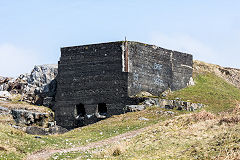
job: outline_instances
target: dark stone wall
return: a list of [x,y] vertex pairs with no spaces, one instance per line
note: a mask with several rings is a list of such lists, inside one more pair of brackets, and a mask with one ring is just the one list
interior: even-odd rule
[[[153,95],[157,95],[169,88],[176,90],[186,87],[192,74],[192,55],[164,49],[162,48],[137,42],[112,42],[110,43],[106,43],[80,46],[66,47],[61,49],[61,56],[58,69],[57,86],[56,103],[53,109],[55,110],[55,119],[60,126],[69,129],[96,122],[100,119],[96,115],[98,104],[105,103],[107,108],[107,117],[114,115],[123,113],[123,108],[128,104],[132,104],[137,103],[130,97],[137,94],[142,91],[146,91],[152,93]],[[83,120],[76,119],[76,105],[83,104],[86,112]]]
[[122,42],[115,42],[113,43],[108,43],[62,48],[61,51],[61,58],[59,64],[58,85],[56,98],[55,113],[57,124],[66,128],[77,127],[79,123],[74,116],[74,109],[77,104],[84,104],[86,112],[84,123],[87,124],[98,121],[94,114],[99,103],[106,103],[107,109],[108,117],[115,114],[119,114],[123,113],[123,108],[126,104],[127,96],[127,73],[122,72]]
[[191,76],[192,78],[193,66],[193,59],[192,55],[175,51],[173,51],[172,60],[172,71],[173,75],[171,87],[169,87],[173,90],[178,90],[186,87],[187,86],[187,82],[188,84]]
[[129,67],[128,92],[129,96],[133,96],[137,94],[142,91],[146,91],[154,95],[158,95],[169,88],[172,90],[177,90],[186,87],[189,81],[192,76],[192,55],[188,54],[165,49],[152,45],[136,42],[128,42],[127,46],[124,47],[128,49],[129,61]]

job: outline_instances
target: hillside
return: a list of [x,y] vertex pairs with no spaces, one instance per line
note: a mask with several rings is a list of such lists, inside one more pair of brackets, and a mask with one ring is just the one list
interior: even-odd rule
[[59,157],[58,160],[67,156],[77,157],[81,159],[85,157],[91,157],[94,159],[240,159],[240,139],[239,135],[240,129],[240,108],[237,108],[230,114],[215,115],[205,111],[193,114],[188,114],[175,117],[172,119],[163,121],[151,126],[151,127],[144,131],[139,135],[131,139],[126,140],[119,143],[108,145],[100,149],[99,148],[93,149],[88,152],[73,152],[54,155],[53,158]]
[[[234,68],[234,77],[230,77],[228,73],[219,71],[220,66],[207,64],[199,61],[194,61],[194,77],[195,85],[169,94],[167,98],[174,99],[177,97],[187,101],[202,103],[208,106],[200,111],[195,113],[184,111],[171,110],[171,113],[167,110],[156,107],[150,107],[145,110],[137,112],[132,112],[116,116],[85,127],[76,129],[61,135],[51,135],[38,137],[27,134],[8,125],[12,119],[4,115],[0,114],[0,159],[24,159],[26,156],[42,150],[57,150],[51,159],[95,159],[99,158],[104,159],[197,159],[229,159],[240,158],[240,140],[239,136],[240,126],[240,111],[239,107],[240,95],[239,85],[237,82],[239,76]],[[102,142],[108,138],[139,129],[144,128],[134,137],[118,140],[113,138],[112,143],[103,145],[100,147],[93,147],[86,151],[81,150],[63,153],[56,149],[71,148],[82,146],[87,146],[94,142]]]
[[168,97],[169,99],[173,99],[177,97],[182,99],[185,100],[189,100],[193,102],[197,102],[202,103],[207,105],[209,106],[205,109],[214,113],[222,112],[223,111],[227,111],[235,107],[235,105],[239,103],[240,99],[240,94],[239,89],[235,86],[229,83],[222,78],[218,76],[215,72],[207,71],[209,72],[194,72],[194,78],[193,76],[196,85],[187,88],[171,93]]

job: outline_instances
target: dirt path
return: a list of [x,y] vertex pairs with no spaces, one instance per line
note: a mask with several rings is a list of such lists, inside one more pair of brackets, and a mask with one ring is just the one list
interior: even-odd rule
[[102,147],[102,146],[111,144],[115,142],[117,142],[123,140],[132,138],[138,135],[148,128],[147,126],[146,128],[144,128],[133,131],[128,132],[114,137],[111,137],[107,139],[101,141],[90,143],[85,146],[76,147],[72,148],[65,149],[53,150],[46,150],[38,152],[28,156],[26,159],[27,160],[45,160],[51,157],[53,154],[61,152],[65,152],[80,151],[85,151],[94,148]]

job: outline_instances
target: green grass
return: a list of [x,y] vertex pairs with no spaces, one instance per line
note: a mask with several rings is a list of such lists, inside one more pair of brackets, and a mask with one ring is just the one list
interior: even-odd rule
[[[99,141],[104,139],[124,133],[130,131],[142,128],[159,122],[172,117],[173,116],[160,114],[158,113],[163,109],[155,107],[151,107],[143,111],[137,112],[133,112],[115,116],[91,125],[80,128],[75,129],[71,131],[61,135],[55,135],[43,136],[42,135],[40,139],[36,139],[34,135],[29,135],[21,131],[15,129],[5,124],[0,123],[0,147],[4,147],[7,151],[0,151],[0,159],[23,159],[28,154],[45,149],[49,148],[54,149],[68,148],[80,146],[93,142]],[[149,121],[143,121],[139,120],[140,117],[144,117],[149,119]],[[183,114],[176,111],[176,115]]]
[[208,105],[205,109],[208,111],[215,113],[218,113],[223,111],[227,111],[235,107],[238,101],[239,103],[240,99],[240,90],[234,86],[226,82],[226,81],[219,77],[211,73],[204,73],[206,74],[201,74],[195,75],[194,79],[196,84],[196,85],[177,91],[174,92],[167,97],[169,99],[174,99],[178,97],[184,100],[189,100],[192,102],[202,103]]

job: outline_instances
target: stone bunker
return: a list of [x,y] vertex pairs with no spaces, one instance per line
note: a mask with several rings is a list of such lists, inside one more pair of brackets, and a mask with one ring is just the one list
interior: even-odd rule
[[61,48],[61,56],[58,67],[56,102],[54,107],[56,124],[69,129],[93,123],[110,116],[124,113],[124,106],[136,103],[133,97],[139,93],[145,91],[157,96],[168,89],[174,90],[178,90],[187,86],[192,76],[192,66],[193,64],[192,55],[175,51],[165,49],[152,45],[130,41],[120,41],[115,42],[76,46]]

